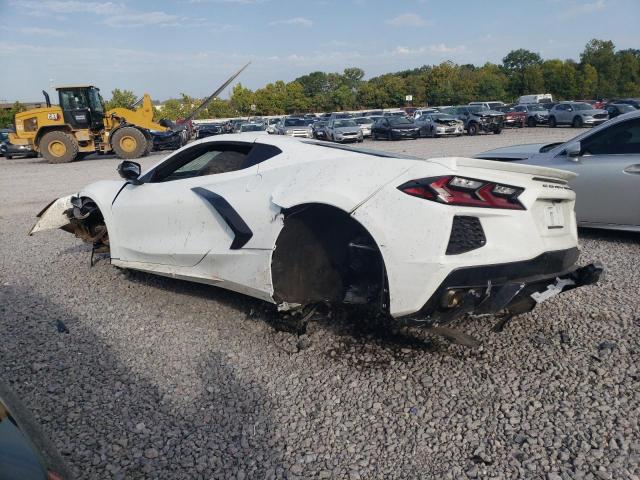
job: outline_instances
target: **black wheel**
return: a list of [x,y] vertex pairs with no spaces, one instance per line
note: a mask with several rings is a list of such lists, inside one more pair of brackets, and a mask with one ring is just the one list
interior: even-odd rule
[[499,135],[497,134],[501,134],[502,130],[503,129],[498,128],[500,129],[496,129],[494,132],[494,134]]
[[71,135],[62,131],[52,131],[45,134],[39,142],[39,148],[44,158],[51,164],[62,163],[68,163],[77,159],[79,146],[75,138]]
[[5,157],[6,159],[10,160],[14,157],[12,155],[6,154]]
[[359,143],[363,143],[364,139],[365,138],[360,138],[356,141]]
[[572,126],[575,128],[579,128],[583,126],[583,121],[582,117],[578,116],[575,116],[572,122]]
[[390,131],[388,132],[387,133],[387,139],[388,141],[392,141],[393,139],[391,131]]
[[474,136],[478,134],[478,125],[474,123],[470,123],[467,128],[467,134],[470,136]]
[[372,132],[371,139],[373,140],[377,140],[378,138],[375,132]]
[[549,117],[549,126],[550,128],[554,128],[558,125],[557,124],[555,117]]
[[142,157],[148,146],[148,141],[145,135],[138,129],[134,127],[124,127],[117,130],[116,131],[111,138],[112,147],[117,156],[122,159],[134,159]]
[[535,118],[533,117],[529,117],[529,118],[527,121],[527,126],[530,127],[535,127],[537,126],[537,122]]

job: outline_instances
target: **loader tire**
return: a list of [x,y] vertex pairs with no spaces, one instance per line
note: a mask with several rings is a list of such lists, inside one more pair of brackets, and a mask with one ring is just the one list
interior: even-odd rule
[[145,135],[138,129],[134,127],[124,127],[117,130],[113,135],[111,139],[112,147],[117,156],[122,159],[135,159],[143,156],[148,147],[148,141]]
[[78,157],[78,151],[79,147],[77,141],[71,134],[61,131],[52,131],[45,134],[39,142],[39,149],[43,157],[51,164],[74,162]]

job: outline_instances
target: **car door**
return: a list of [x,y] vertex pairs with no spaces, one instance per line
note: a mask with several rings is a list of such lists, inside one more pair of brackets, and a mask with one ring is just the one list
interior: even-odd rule
[[[260,183],[257,164],[251,161],[250,153],[253,147],[251,142],[204,142],[179,152],[144,176],[142,185],[127,184],[113,201],[112,210],[114,224],[109,233],[113,238],[112,256],[120,261],[187,267],[195,266],[208,254],[224,253],[244,247],[253,237],[252,230],[247,224],[246,216],[264,214],[264,220],[270,218],[268,197],[262,202],[253,197]],[[247,202],[247,196],[252,196],[253,202]]]
[[557,156],[553,166],[575,172],[580,175],[570,182],[577,195],[576,206],[576,214],[579,222],[625,225],[640,225],[640,118],[634,118],[597,131],[583,138],[580,144],[581,150],[579,156],[571,157],[564,155]]

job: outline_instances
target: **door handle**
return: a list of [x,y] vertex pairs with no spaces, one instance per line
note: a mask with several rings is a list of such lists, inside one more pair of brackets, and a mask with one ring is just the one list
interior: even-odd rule
[[640,174],[640,164],[634,164],[626,167],[624,170],[625,173],[636,174]]

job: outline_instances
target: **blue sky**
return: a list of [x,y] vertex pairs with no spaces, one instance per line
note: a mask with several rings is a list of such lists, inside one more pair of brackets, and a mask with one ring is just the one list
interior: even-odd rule
[[279,79],[288,81],[314,70],[340,71],[353,65],[364,69],[367,77],[387,72],[450,60],[461,63],[499,62],[511,49],[524,48],[539,52],[544,58],[577,58],[589,38],[612,39],[618,48],[640,48],[640,0],[471,0],[108,0],[0,0],[0,101],[40,99],[40,91],[52,84],[95,83],[108,99],[113,88],[128,88],[139,94],[147,92],[160,101],[177,95],[181,92],[200,97],[210,94],[223,80],[249,60],[253,63],[238,80],[252,89]]

